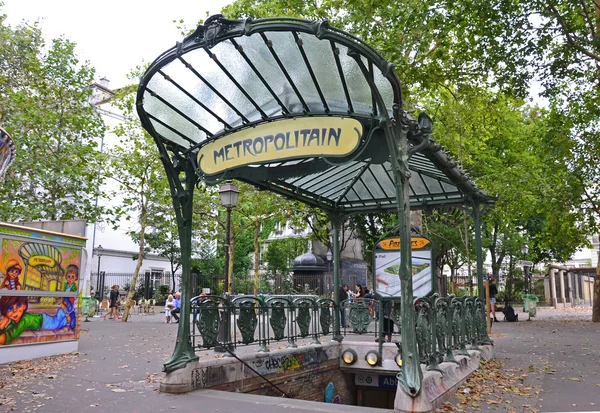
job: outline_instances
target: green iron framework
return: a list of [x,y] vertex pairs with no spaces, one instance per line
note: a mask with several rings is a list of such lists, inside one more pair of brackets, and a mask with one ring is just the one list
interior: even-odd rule
[[[228,20],[217,14],[211,17],[192,34],[158,57],[140,80],[137,97],[137,110],[143,126],[155,139],[170,182],[183,253],[182,272],[183,319],[189,319],[191,297],[190,256],[193,189],[199,179],[211,184],[236,179],[321,209],[329,215],[333,230],[333,261],[334,285],[339,287],[340,273],[339,235],[341,224],[348,215],[371,212],[396,213],[399,219],[400,255],[402,350],[403,366],[399,375],[401,385],[408,394],[415,395],[421,391],[422,378],[416,341],[417,314],[413,308],[410,248],[410,210],[454,206],[467,208],[475,218],[477,234],[479,291],[483,295],[483,283],[480,226],[483,209],[494,200],[480,190],[439,145],[431,140],[432,121],[423,113],[415,120],[403,109],[400,83],[392,65],[358,38],[321,22],[284,18]],[[190,337],[190,323],[180,323],[174,356],[165,364],[165,372],[173,371],[196,359]],[[338,311],[333,311],[333,339],[341,340]],[[338,292],[335,287],[334,305],[339,306]]]

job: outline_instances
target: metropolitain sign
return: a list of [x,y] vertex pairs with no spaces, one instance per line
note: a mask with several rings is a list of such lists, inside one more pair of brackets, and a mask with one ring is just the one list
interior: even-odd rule
[[200,149],[198,155],[198,165],[204,174],[211,175],[241,166],[301,158],[327,156],[345,156],[352,153],[358,146],[363,133],[363,126],[357,119],[348,118],[320,116],[280,120],[263,124],[227,135],[207,144]]

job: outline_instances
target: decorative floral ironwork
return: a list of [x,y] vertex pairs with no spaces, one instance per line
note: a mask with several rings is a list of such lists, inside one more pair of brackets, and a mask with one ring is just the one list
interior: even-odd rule
[[285,310],[285,303],[281,301],[276,301],[271,304],[271,312],[269,321],[270,325],[273,330],[275,340],[282,340],[285,336],[286,317]]
[[196,325],[202,337],[202,344],[200,347],[210,348],[216,346],[218,343],[218,333],[220,325],[220,316],[217,304],[213,300],[208,300],[200,304],[200,309],[201,307]]
[[305,337],[309,335],[309,330],[311,317],[310,312],[310,306],[311,308],[310,302],[304,301],[296,303],[298,312],[296,321],[298,326],[300,330],[300,337]]
[[257,326],[257,317],[255,307],[255,303],[249,300],[247,301],[242,301],[239,305],[239,316],[237,321],[237,325],[242,335],[242,343],[247,344],[254,342],[255,331]]
[[361,299],[356,299],[349,305],[350,309],[349,314],[349,322],[353,329],[353,333],[361,334],[365,334],[368,330],[371,319],[369,312],[369,306],[370,300],[368,301]]
[[430,344],[429,342],[431,337],[430,333],[429,304],[425,299],[421,298],[416,300],[414,307],[416,311],[416,337],[418,348],[419,359],[421,363],[427,364],[430,356]]
[[320,300],[319,306],[320,308],[319,322],[321,327],[321,332],[324,336],[329,334],[332,321],[331,300]]

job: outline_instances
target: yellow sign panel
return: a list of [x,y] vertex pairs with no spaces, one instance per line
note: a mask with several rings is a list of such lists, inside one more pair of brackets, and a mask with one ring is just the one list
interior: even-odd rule
[[[400,238],[391,238],[383,240],[378,243],[379,248],[386,250],[400,250]],[[411,237],[411,249],[422,249],[430,243],[430,240],[420,237]]]
[[45,256],[33,256],[29,258],[29,265],[34,266],[32,267],[43,266],[53,267],[55,266],[55,262],[52,258]]
[[263,163],[295,158],[327,156],[344,156],[350,154],[356,149],[363,134],[362,124],[356,119],[348,118],[326,117],[322,116],[279,120],[249,128],[223,137],[202,147],[198,154],[198,163],[201,170],[209,176],[230,169],[246,165]]

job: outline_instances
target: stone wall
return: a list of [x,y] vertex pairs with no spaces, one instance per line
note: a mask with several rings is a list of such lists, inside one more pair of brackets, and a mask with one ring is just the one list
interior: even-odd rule
[[[341,404],[355,404],[355,390],[351,374],[340,372],[339,346],[336,342],[331,345],[316,345],[293,349],[287,349],[266,353],[254,354],[251,358],[245,359],[240,357],[246,364],[232,357],[217,359],[202,363],[192,370],[192,382],[193,388],[211,388],[216,390],[233,391],[270,396],[281,397],[283,392],[295,399],[318,401],[324,402],[326,386],[331,382],[334,387],[334,396],[339,396]],[[260,377],[257,373],[267,378],[273,385],[269,384],[264,378]]]

